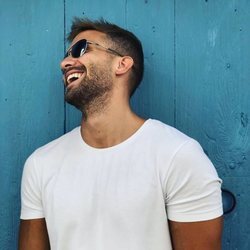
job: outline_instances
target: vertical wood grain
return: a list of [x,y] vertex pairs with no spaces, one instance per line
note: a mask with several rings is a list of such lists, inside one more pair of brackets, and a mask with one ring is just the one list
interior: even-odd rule
[[249,200],[250,180],[250,177],[223,177],[224,184],[230,191],[234,193],[237,203],[235,210],[231,213],[225,215],[224,218],[223,246],[223,250],[237,249],[242,250],[246,250],[250,249],[250,230],[249,223],[250,225],[249,212]]
[[[177,127],[198,140],[202,145],[217,169],[220,176],[224,181],[223,187],[233,191],[235,186],[238,197],[238,205],[235,211],[226,217],[224,240],[224,249],[249,249],[249,237],[245,237],[250,223],[250,217],[248,212],[250,208],[250,198],[246,194],[250,192],[250,187],[248,183],[250,175],[250,134],[249,123],[250,99],[249,83],[250,75],[250,52],[249,45],[250,31],[248,23],[250,23],[249,1],[195,1],[189,2],[176,0],[176,109]],[[240,234],[237,228],[245,234]]]
[[17,249],[17,240],[20,211],[20,183],[22,170],[24,162],[30,153],[38,147],[55,138],[63,133],[64,110],[63,103],[63,90],[59,65],[59,59],[63,54],[63,1],[52,2],[48,0],[38,1],[27,0],[25,1],[1,1],[0,16],[1,29],[0,50],[0,58],[1,62],[0,73],[0,83],[1,87],[0,94],[0,113],[1,117],[0,122],[0,249],[7,250],[12,250]]
[[174,91],[175,87],[174,82],[174,1],[168,0],[159,0],[155,1],[127,1],[127,15],[126,19],[127,27],[131,29],[131,31],[138,35],[142,42],[144,50],[145,68],[144,80],[132,99],[132,103],[136,111],[142,116],[146,118],[155,118],[174,126]]

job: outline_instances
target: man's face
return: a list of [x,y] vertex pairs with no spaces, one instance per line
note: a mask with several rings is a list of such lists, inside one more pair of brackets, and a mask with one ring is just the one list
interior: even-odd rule
[[[64,83],[66,88],[65,97],[66,101],[82,111],[84,115],[88,115],[94,112],[100,112],[105,106],[110,96],[113,87],[112,68],[112,56],[104,50],[90,44],[85,54],[78,58],[67,57],[62,61],[61,66],[64,78]],[[84,31],[77,35],[70,45],[70,47],[80,40],[85,39],[105,46],[104,41],[104,34],[96,31]]]

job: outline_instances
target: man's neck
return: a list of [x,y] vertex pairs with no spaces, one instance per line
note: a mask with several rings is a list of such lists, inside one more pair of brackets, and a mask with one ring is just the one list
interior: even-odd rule
[[118,144],[129,138],[131,136],[141,127],[145,120],[141,118],[131,111],[129,106],[124,107],[123,105],[123,109],[117,109],[117,107],[113,109],[110,108],[101,113],[94,115],[88,116],[87,119],[82,121],[81,128],[81,134],[84,141],[89,145],[93,147],[100,148],[105,148],[113,146]]

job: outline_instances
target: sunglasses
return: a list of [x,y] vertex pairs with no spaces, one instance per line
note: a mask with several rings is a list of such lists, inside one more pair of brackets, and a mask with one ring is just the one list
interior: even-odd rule
[[89,44],[97,46],[105,50],[110,53],[112,53],[114,54],[122,57],[124,55],[122,55],[116,51],[110,48],[107,48],[97,43],[90,41],[85,40],[87,39],[82,39],[77,42],[71,47],[68,49],[64,57],[65,58],[69,56],[73,57],[74,58],[78,58],[84,55],[86,52]]

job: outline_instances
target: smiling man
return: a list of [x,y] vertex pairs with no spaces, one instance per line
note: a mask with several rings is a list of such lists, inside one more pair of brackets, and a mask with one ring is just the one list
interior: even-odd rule
[[143,119],[133,112],[129,103],[130,98],[142,80],[143,72],[143,53],[140,41],[130,32],[103,20],[95,21],[75,18],[69,36],[71,44],[61,64],[66,89],[65,94],[66,101],[82,111],[82,125],[35,151],[27,160],[24,169],[22,181],[22,204],[19,249],[24,250],[169,250],[216,250],[221,248],[222,216],[221,182],[213,166],[197,142],[174,128],[153,119]]

